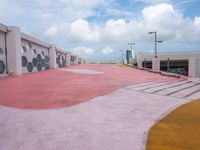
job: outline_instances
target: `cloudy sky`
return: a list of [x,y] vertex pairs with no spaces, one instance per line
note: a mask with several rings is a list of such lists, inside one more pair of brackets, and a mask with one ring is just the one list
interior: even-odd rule
[[200,51],[200,0],[0,0],[0,22],[7,25],[12,25],[19,26],[22,31],[47,42],[52,43],[61,48],[71,51],[84,57],[89,60],[103,61],[106,60],[118,60],[121,58],[121,54],[120,50],[126,50],[130,48],[127,43],[133,42],[135,43],[134,48],[135,52],[142,51],[148,52],[154,50],[153,40],[153,36],[148,34],[149,31],[157,31],[159,40],[163,40],[165,42],[158,45],[159,51]]

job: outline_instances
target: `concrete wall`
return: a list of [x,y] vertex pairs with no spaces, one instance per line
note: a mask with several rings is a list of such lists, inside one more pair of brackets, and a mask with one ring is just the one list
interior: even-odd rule
[[37,44],[30,41],[29,41],[22,39],[21,44],[22,62],[22,73],[35,72],[37,72],[49,69],[49,48],[47,47],[42,46]]
[[0,32],[0,75],[6,74],[6,56],[5,41],[5,32],[1,31]]
[[66,66],[66,61],[67,63],[66,59],[67,57],[66,56],[66,52],[65,52],[62,50],[56,48],[56,62],[57,68],[64,67]]
[[[7,75],[5,74],[16,75],[20,75],[24,73],[38,72],[41,71],[51,68],[53,69],[67,66],[81,64],[81,62],[82,64],[81,57],[79,61],[78,56],[71,54],[71,53],[64,50],[58,48],[51,44],[46,43],[42,41],[27,34],[21,32],[19,27],[12,26],[8,26],[1,24],[0,25],[0,76]],[[6,54],[7,51],[7,56]]]
[[70,65],[76,65],[76,56],[71,54],[70,61]]

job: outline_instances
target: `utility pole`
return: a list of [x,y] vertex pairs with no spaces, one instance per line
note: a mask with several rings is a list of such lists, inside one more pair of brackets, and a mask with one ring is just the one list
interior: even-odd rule
[[131,46],[131,52],[133,49],[133,45],[135,45],[135,43],[129,43],[127,44]]

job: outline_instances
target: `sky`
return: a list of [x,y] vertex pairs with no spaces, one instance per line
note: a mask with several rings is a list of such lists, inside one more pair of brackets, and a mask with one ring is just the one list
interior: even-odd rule
[[158,40],[162,40],[164,42],[158,44],[158,52],[175,51],[200,51],[200,0],[0,0],[0,23],[8,25],[21,27],[21,31],[64,49],[73,53],[79,55],[89,61],[115,61],[121,59],[121,50],[125,51],[131,47],[127,43],[136,43],[133,47],[136,54],[139,52],[152,52],[154,49],[154,36],[147,33],[153,31],[157,31]]

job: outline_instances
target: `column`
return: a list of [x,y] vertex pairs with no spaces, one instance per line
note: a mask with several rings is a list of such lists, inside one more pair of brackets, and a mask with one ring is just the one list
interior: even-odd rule
[[160,59],[159,58],[155,58],[155,56],[152,60],[152,67],[153,71],[160,71]]
[[71,54],[72,53],[68,52],[66,54],[66,66],[68,66],[69,67],[71,63],[70,64],[71,58]]
[[140,68],[144,67],[142,65],[143,60],[142,53],[140,52],[138,53],[137,62],[137,66]]
[[57,68],[56,61],[56,50],[54,45],[50,45],[49,51],[50,57],[50,68],[54,69]]
[[9,28],[8,26],[8,31],[6,36],[7,44],[7,48],[8,68],[8,73],[12,75],[21,75],[22,73],[22,68],[21,51],[21,35],[20,28],[14,26],[10,26]]
[[196,57],[191,57],[189,58],[188,71],[189,71],[188,75],[191,77],[196,77]]
[[74,59],[75,65],[78,65],[78,56],[75,56],[75,61]]

